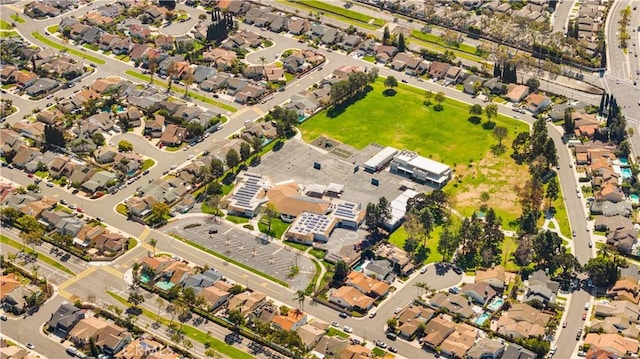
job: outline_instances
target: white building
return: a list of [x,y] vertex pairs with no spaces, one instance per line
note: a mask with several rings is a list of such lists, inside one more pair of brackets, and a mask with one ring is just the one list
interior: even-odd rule
[[391,213],[391,217],[388,221],[384,223],[384,227],[389,231],[393,231],[399,227],[406,213],[406,209],[408,200],[418,195],[419,193],[411,189],[407,189],[397,197],[390,203]]
[[411,151],[404,150],[393,157],[390,166],[391,170],[407,176],[417,182],[430,184],[440,188],[444,186],[452,177],[452,171],[450,167],[446,165],[421,156]]
[[381,150],[371,158],[365,162],[364,167],[365,171],[373,173],[377,172],[389,163],[398,152],[398,150],[392,147],[386,147]]

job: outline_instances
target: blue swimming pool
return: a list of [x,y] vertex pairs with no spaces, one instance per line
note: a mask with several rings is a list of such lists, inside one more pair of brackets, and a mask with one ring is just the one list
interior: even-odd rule
[[501,308],[504,303],[504,299],[502,298],[495,298],[486,308],[494,312],[497,311]]
[[171,289],[175,284],[171,282],[164,281],[160,281],[156,283],[155,286],[161,289],[166,291]]
[[640,204],[640,196],[639,196],[635,194],[631,194],[630,196],[629,194],[630,201],[631,199],[632,204]]
[[621,166],[629,166],[629,162],[627,158],[621,157],[619,158],[618,159],[618,160]]
[[367,267],[366,266],[368,262],[367,260],[361,260],[357,265],[353,267],[354,270],[358,272],[362,272],[363,267]]
[[621,175],[623,179],[627,179],[632,177],[632,172],[630,168],[621,168]]
[[477,325],[482,326],[485,321],[490,317],[490,314],[486,312],[483,312],[479,317],[474,320],[476,321],[474,321]]

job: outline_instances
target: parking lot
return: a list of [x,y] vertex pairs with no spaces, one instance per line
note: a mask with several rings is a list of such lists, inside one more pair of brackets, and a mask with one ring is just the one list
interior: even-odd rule
[[[175,221],[161,229],[165,232],[177,234],[214,251],[269,275],[287,282],[292,290],[305,289],[314,276],[315,268],[312,262],[299,251],[281,243],[268,241],[262,236],[257,236],[247,231],[221,221],[214,223],[209,220],[204,221],[202,217],[191,217]],[[299,273],[292,279],[287,278],[292,266],[298,265]],[[194,224],[201,224],[195,227],[184,228]],[[212,232],[217,229],[217,233]]]

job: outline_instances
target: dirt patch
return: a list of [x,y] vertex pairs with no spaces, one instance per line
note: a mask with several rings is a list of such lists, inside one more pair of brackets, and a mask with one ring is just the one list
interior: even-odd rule
[[[518,166],[513,161],[505,155],[499,157],[489,154],[478,163],[462,164],[455,166],[455,178],[450,185],[456,189],[452,190],[454,206],[463,209],[471,208],[477,209],[484,204],[506,214],[510,214],[514,219],[519,213],[518,199],[514,189],[529,177],[526,166]],[[481,197],[486,192],[490,197],[484,202]]]

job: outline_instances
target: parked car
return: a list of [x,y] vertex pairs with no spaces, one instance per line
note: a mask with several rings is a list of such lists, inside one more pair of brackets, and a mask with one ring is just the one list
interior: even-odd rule
[[401,312],[399,311],[403,310],[399,307],[398,307],[394,310],[394,314],[397,314]]
[[33,344],[29,342],[29,343],[26,344],[26,347],[29,349],[33,350],[35,347]]
[[375,345],[383,349],[387,347],[387,344],[382,341],[376,341]]
[[584,312],[582,315],[582,320],[586,320],[587,314],[587,312]]
[[334,321],[330,324],[334,327],[338,327],[340,326],[338,322]]
[[396,348],[392,347],[390,347],[388,348],[389,352],[393,353],[397,353],[398,352]]
[[7,319],[9,318],[5,315],[0,315],[0,320],[5,321],[9,320]]
[[369,313],[369,318],[373,318],[377,315],[376,311],[373,311]]
[[343,331],[347,333],[351,333],[353,332],[352,328],[348,327],[349,326],[344,326],[343,330],[345,330]]
[[423,274],[427,272],[427,268],[425,265],[422,269],[421,267],[420,274]]

